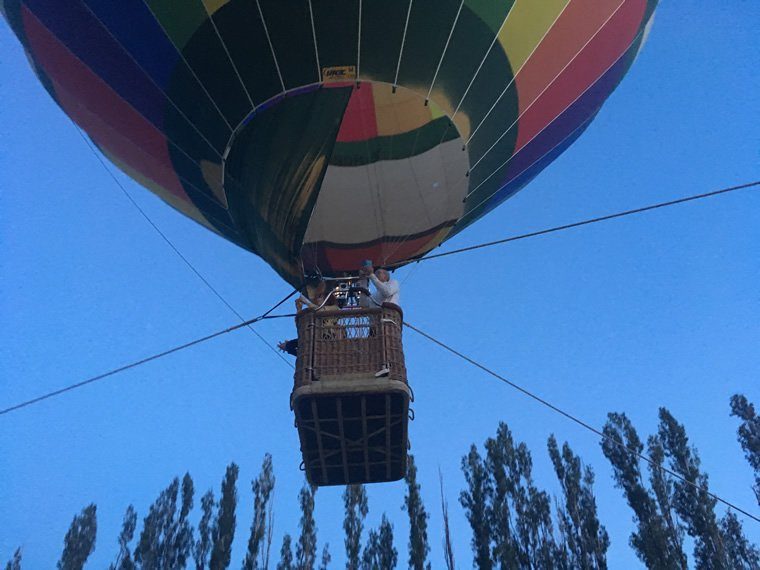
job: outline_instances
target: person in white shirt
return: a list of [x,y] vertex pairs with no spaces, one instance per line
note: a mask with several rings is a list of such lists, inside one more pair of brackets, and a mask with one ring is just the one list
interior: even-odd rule
[[375,305],[379,306],[386,302],[400,306],[400,285],[398,281],[392,278],[387,270],[381,268],[375,269],[371,265],[363,267],[362,271],[373,285],[375,290],[371,295],[371,299]]

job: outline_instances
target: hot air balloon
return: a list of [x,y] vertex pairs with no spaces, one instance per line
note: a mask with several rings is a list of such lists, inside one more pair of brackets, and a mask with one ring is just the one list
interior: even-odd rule
[[[58,104],[116,166],[179,211],[232,242],[262,257],[287,283],[302,287],[305,275],[355,276],[363,259],[373,259],[377,265],[396,266],[418,259],[514,195],[579,137],[628,70],[643,44],[657,0],[266,0],[1,0],[4,15],[22,44],[39,79]],[[320,483],[398,478],[404,472],[406,424],[394,433],[393,469],[388,451],[381,459],[383,477],[369,474],[372,450],[365,425],[352,441],[363,438],[362,457],[353,460],[343,445],[336,465],[325,465],[323,448],[309,478]],[[352,402],[356,419],[402,417],[408,407],[408,393],[398,409],[386,400],[368,417],[367,401]],[[364,339],[395,340],[380,333],[402,316],[380,312],[366,322]],[[315,436],[301,448],[324,444],[317,426]],[[339,409],[325,410],[335,424]],[[320,423],[311,409],[311,428]],[[405,371],[395,379],[406,385]]]

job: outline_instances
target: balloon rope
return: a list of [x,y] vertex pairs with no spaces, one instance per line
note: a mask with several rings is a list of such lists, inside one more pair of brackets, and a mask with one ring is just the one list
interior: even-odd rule
[[[750,188],[760,186],[760,180],[735,186],[664,202],[654,204],[620,212],[541,230],[457,249],[421,258],[415,261],[417,263],[443,257],[476,250],[525,239],[601,222],[685,203]],[[397,263],[396,268],[403,263]]]
[[[105,170],[131,203],[148,223],[159,235],[174,252],[220,301],[234,314],[242,321],[246,320],[194,266],[179,250],[163,231],[157,226],[143,209],[134,199],[118,179],[108,167],[104,160],[80,129],[76,127],[79,134]],[[247,328],[279,358],[293,369],[293,364],[289,361],[256,330],[249,326]]]
[[[539,98],[559,77],[567,68],[581,53],[585,48],[602,30],[624,3],[623,0],[614,11],[602,24],[585,44],[577,51],[566,65],[551,79],[540,93],[524,108],[520,114],[486,151],[475,161],[467,172],[453,187],[456,187],[469,177],[471,173],[488,153],[492,151],[503,138],[518,124],[520,119],[536,102]],[[600,78],[620,60],[628,52],[628,47],[605,71],[580,94],[550,121],[549,121],[524,145],[493,170],[489,175],[485,176],[475,188],[466,193],[465,201],[524,149],[531,142],[542,133],[573,104],[598,82]],[[517,75],[526,65],[527,59],[494,102],[489,110],[470,134],[465,144],[465,148],[469,144],[503,96],[514,82]],[[503,185],[474,207],[468,208],[468,212],[464,217],[472,215],[478,208],[501,190]],[[645,30],[641,29],[631,43],[632,46],[641,36]],[[545,156],[570,136],[570,134],[541,157]],[[562,12],[557,18],[549,29],[553,27]],[[527,167],[517,175],[525,171]],[[535,50],[528,57],[532,56]]]
[[408,28],[409,21],[412,8],[413,0],[409,0],[405,23],[399,52],[392,90],[394,94],[398,84],[398,80],[400,69]]
[[242,328],[247,327],[262,320],[289,317],[293,315],[270,315],[271,311],[292,297],[298,290],[294,290],[271,309],[259,316],[197,339],[174,347],[161,352],[141,359],[86,379],[0,410],[0,415],[4,415],[85,386],[105,379],[114,375],[156,360]]
[[432,92],[445,56],[447,51],[457,24],[464,4],[464,0],[461,0],[460,4],[454,19],[447,39],[443,49],[427,94],[425,100],[426,105],[430,98]]
[[[515,7],[516,3],[514,1],[507,11],[502,23],[485,53],[480,63],[474,73],[458,104],[450,118],[452,121],[459,111],[464,100],[467,96],[471,88],[479,74],[494,46],[497,42],[507,22]],[[514,81],[514,75],[513,77],[511,81]]]
[[656,469],[664,471],[673,477],[752,519],[760,524],[760,518],[710,491],[704,486],[700,485],[657,463],[650,457],[625,444],[621,441],[606,434],[583,420],[510,380],[462,353],[409,323],[404,321],[404,325],[428,340],[491,376],[504,383],[553,411],[561,415],[603,439],[621,448],[653,466]]

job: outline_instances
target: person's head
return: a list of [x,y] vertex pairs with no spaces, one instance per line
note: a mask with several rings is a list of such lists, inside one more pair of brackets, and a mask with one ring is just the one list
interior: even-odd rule
[[319,279],[310,282],[307,286],[307,297],[313,302],[319,304],[324,300],[326,293],[326,281]]
[[317,300],[321,303],[325,299],[327,292],[327,285],[324,280],[320,280],[315,289],[315,296]]
[[390,276],[389,272],[385,269],[381,268],[377,268],[375,272],[375,276],[382,282],[387,282],[390,280]]

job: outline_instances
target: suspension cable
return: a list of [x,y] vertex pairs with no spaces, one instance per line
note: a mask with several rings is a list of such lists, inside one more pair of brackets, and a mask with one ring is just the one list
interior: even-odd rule
[[[75,124],[75,129],[104,169],[134,207],[174,252],[205,285],[225,306],[243,322],[245,319],[194,266],[189,260],[174,244],[169,238],[148,215],[142,207],[135,200],[120,181],[114,174],[90,141],[84,134],[80,128]],[[293,369],[293,365],[257,331],[249,325],[246,326],[255,335],[279,358],[286,364]]]
[[495,378],[506,384],[555,412],[597,435],[603,440],[608,441],[677,479],[689,485],[731,508],[760,523],[760,517],[752,514],[694,482],[689,480],[668,468],[657,464],[654,460],[647,455],[639,452],[620,441],[607,435],[603,432],[581,419],[501,375],[414,326],[405,320],[404,325],[428,340]]
[[259,316],[199,338],[174,347],[108,371],[19,403],[0,410],[0,415],[4,415],[85,386],[107,378],[114,375],[183,350],[263,320],[291,317],[293,314],[271,315],[272,312],[299,291],[294,290],[267,311]]
[[[537,231],[527,233],[457,249],[424,257],[413,261],[417,263],[470,251],[552,233],[636,214],[716,196],[744,189],[760,186],[760,180],[673,200],[654,204],[613,214],[598,217]],[[410,262],[406,261],[393,264],[391,269]]]

